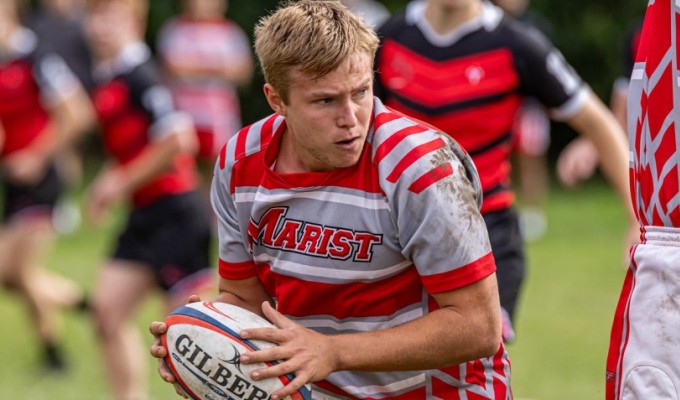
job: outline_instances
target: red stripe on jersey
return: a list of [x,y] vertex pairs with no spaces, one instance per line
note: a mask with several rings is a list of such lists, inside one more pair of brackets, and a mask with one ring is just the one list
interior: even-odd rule
[[225,143],[222,147],[219,154],[219,161],[220,169],[223,170],[226,166],[226,155],[227,143]]
[[234,280],[238,280],[250,278],[256,276],[255,265],[254,261],[248,261],[240,263],[231,263],[221,259],[219,259],[218,266],[218,271],[220,276],[225,279]]
[[[247,139],[250,134],[254,131],[255,127],[254,125],[250,125],[239,132],[236,145],[235,157],[236,161],[246,156],[246,150]],[[266,143],[266,138],[269,138],[272,134],[273,126],[274,122],[278,116],[278,114],[273,114],[263,123],[259,130],[260,138],[260,147],[264,143]]]
[[439,293],[454,290],[478,281],[488,276],[496,270],[495,261],[491,252],[484,256],[466,265],[445,273],[423,276],[420,277],[426,289],[430,293]]
[[[279,301],[280,312],[293,316],[328,315],[338,319],[380,316],[388,316],[415,304],[420,304],[423,300],[423,290],[417,270],[412,267],[395,276],[374,282],[355,282],[342,284],[315,282],[276,273],[267,265],[257,265],[258,275],[271,296],[276,297]],[[376,302],[376,293],[380,293],[379,298],[390,298],[390,302]],[[277,291],[273,293],[275,287]]]
[[384,124],[400,118],[401,116],[396,114],[390,113],[381,113],[375,117],[375,128],[378,129]]
[[[504,48],[492,50],[443,62],[435,61],[423,56],[392,40],[387,40],[382,45],[381,58],[389,59],[390,63],[381,63],[381,79],[389,90],[396,90],[405,98],[429,107],[435,107],[467,101],[477,98],[495,95],[515,90],[519,82],[519,77],[515,69],[512,52]],[[403,83],[408,80],[408,85]]]
[[411,135],[423,132],[429,130],[425,127],[417,125],[414,125],[400,130],[392,134],[384,141],[380,144],[376,150],[376,162],[378,163],[382,161],[403,139]]
[[446,143],[441,138],[437,138],[429,142],[420,145],[414,148],[410,151],[400,160],[387,178],[388,182],[395,183],[405,170],[425,155],[432,152],[440,149],[446,146]]
[[414,182],[411,185],[408,190],[418,194],[431,185],[449,176],[453,175],[454,171],[452,165],[448,163],[443,165],[438,166],[432,169],[423,175]]

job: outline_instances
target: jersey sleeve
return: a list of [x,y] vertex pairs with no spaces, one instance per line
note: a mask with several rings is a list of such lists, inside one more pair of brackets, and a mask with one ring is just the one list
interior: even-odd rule
[[133,100],[140,109],[147,115],[151,122],[149,129],[149,135],[151,140],[158,140],[163,138],[168,135],[175,134],[182,131],[193,129],[193,123],[189,115],[176,109],[172,95],[169,89],[160,81],[159,74],[154,65],[146,63],[137,68],[127,77],[131,91]]
[[42,102],[49,107],[65,101],[73,95],[80,86],[79,80],[60,56],[55,53],[48,53],[46,54],[36,54],[34,62],[34,74],[41,91]]
[[386,185],[391,192],[391,207],[398,230],[403,255],[414,263],[428,292],[437,293],[453,290],[478,281],[494,272],[495,268],[485,223],[479,210],[481,199],[481,186],[473,163],[464,151],[449,137],[432,130],[428,130],[403,141],[412,143],[402,143],[392,151],[401,158],[386,178],[387,182],[395,181],[393,188]]
[[211,190],[211,201],[214,212],[217,218],[219,255],[219,273],[222,278],[235,280],[244,279],[255,276],[255,265],[249,252],[244,246],[238,220],[236,207],[230,191],[230,184],[232,168],[230,164],[225,161],[226,154],[230,149],[233,154],[233,141],[229,141],[215,166]]
[[553,117],[558,120],[566,120],[578,112],[585,103],[589,91],[588,87],[574,69],[565,59],[562,54],[539,30],[527,28],[516,22],[510,24],[510,29],[517,55],[516,59],[517,67],[520,77],[520,87],[524,94],[535,97],[551,110]]

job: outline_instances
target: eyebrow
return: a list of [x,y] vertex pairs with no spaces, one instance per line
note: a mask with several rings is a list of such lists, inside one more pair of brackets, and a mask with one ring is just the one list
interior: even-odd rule
[[[337,95],[338,93],[339,92],[321,91],[317,91],[319,92],[314,92],[310,93],[310,97],[319,98],[333,97]],[[352,89],[352,91],[358,90],[363,87],[368,86],[371,84],[371,78],[366,78],[364,81],[355,88]]]

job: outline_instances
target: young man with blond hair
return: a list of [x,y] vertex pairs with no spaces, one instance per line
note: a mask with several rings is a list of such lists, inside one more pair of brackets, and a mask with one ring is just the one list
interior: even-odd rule
[[[264,94],[275,113],[243,129],[225,145],[216,166],[212,190],[213,206],[219,222],[220,278],[218,301],[235,304],[268,318],[277,328],[243,330],[240,335],[248,339],[266,339],[280,345],[272,349],[243,354],[239,362],[246,364],[282,359],[280,364],[252,372],[254,380],[291,373],[296,377],[285,388],[273,394],[272,399],[284,398],[306,383],[312,383],[313,397],[326,399],[405,398],[454,398],[472,396],[482,399],[511,399],[509,360],[501,340],[500,313],[494,263],[484,223],[479,212],[479,179],[469,158],[452,139],[438,131],[387,109],[372,95],[373,59],[379,40],[373,31],[338,2],[305,0],[287,4],[260,21],[255,31],[256,49],[265,77]],[[168,354],[158,338],[167,325],[155,321],[150,328],[156,339],[150,351],[158,358]],[[175,380],[160,363],[160,374],[168,383]]]

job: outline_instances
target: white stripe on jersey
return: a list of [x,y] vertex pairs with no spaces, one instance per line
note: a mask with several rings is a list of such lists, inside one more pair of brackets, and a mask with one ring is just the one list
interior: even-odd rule
[[347,283],[357,281],[369,282],[383,279],[405,270],[412,265],[411,261],[405,260],[395,265],[377,270],[345,270],[337,269],[331,270],[327,267],[316,267],[275,258],[267,254],[261,254],[254,257],[255,263],[264,263],[269,264],[272,270],[277,273],[289,276],[300,277],[308,276],[309,277],[320,278],[318,282],[335,281],[339,281],[339,283]]
[[425,383],[426,377],[424,373],[419,374],[403,380],[384,385],[356,386],[343,385],[342,383],[338,384],[345,391],[359,398],[364,398],[384,394],[393,394],[406,389],[415,388],[421,386]]
[[[246,140],[245,153],[246,156],[249,156],[260,151],[261,149],[261,136],[263,129],[263,125],[270,119],[269,117],[260,120],[249,126],[247,132],[241,132],[247,134]],[[285,120],[282,116],[277,116],[274,122],[271,132],[276,132],[281,123]]]
[[394,318],[386,319],[382,318],[376,322],[369,319],[360,319],[344,320],[341,322],[334,318],[329,316],[326,318],[300,318],[288,317],[304,327],[316,330],[324,328],[329,328],[338,331],[334,333],[355,332],[359,332],[379,330],[385,329],[403,324],[420,317],[424,315],[422,308],[414,308],[403,313],[397,314]]
[[316,191],[295,192],[289,191],[267,194],[263,192],[238,192],[234,194],[234,200],[237,204],[241,203],[262,202],[273,203],[280,202],[292,199],[298,199],[302,198],[316,200],[320,201],[354,206],[371,210],[388,210],[389,206],[383,198],[376,199],[372,199],[362,196],[345,193],[340,193],[322,190]]

